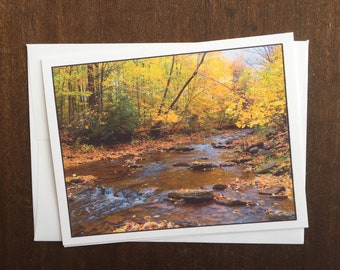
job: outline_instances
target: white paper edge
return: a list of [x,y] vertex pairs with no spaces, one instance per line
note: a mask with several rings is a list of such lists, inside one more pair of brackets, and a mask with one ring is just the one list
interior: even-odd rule
[[[300,191],[295,194],[296,205],[296,209],[299,220],[295,221],[283,222],[252,224],[217,226],[198,228],[192,228],[146,232],[138,232],[138,238],[145,239],[159,236],[164,237],[168,237],[188,235],[195,235],[203,233],[220,233],[240,231],[259,230],[283,229],[300,227],[301,228],[306,226],[304,210],[300,206],[303,197]],[[63,241],[66,246],[70,245],[86,243],[101,243],[108,240],[113,242],[135,240],[137,236],[133,236],[137,233],[130,233],[107,235],[101,235],[73,238],[70,236],[69,221],[61,214],[61,219],[63,235]],[[292,44],[293,39],[292,34],[281,34],[283,35],[265,36],[266,43],[258,37],[241,40],[248,42],[244,46],[252,46],[279,43],[284,43],[285,63],[289,66],[294,66]],[[224,49],[235,47],[240,47],[239,43],[235,40],[229,40],[227,41],[207,42],[205,46],[199,45],[199,51]],[[55,125],[53,128],[53,123],[57,123],[56,114],[51,102],[53,95],[53,91],[46,91],[47,103],[49,122],[51,123],[50,128],[53,135],[57,130]],[[71,61],[67,59],[67,64],[101,61],[119,59],[121,55],[114,54],[109,56],[106,52],[105,57],[99,59],[90,55],[85,59],[81,56],[77,61],[77,56]],[[300,118],[296,116],[298,112],[295,103],[297,95],[294,96],[291,90],[288,90],[288,104],[290,115],[294,114],[295,118],[290,117],[290,126],[296,126],[295,121],[299,122]],[[43,64],[44,74],[48,74],[51,66],[60,65],[65,64],[65,59],[57,58],[59,59],[44,59]],[[295,73],[286,69],[287,89],[291,89],[295,87]],[[298,162],[300,159],[299,151],[295,151],[297,143],[295,139],[291,141],[293,162]],[[68,216],[68,211],[65,212],[66,196],[59,196],[59,210]],[[62,174],[59,173],[63,171],[62,164],[57,164],[57,160],[54,160],[55,170],[57,179],[64,179]],[[293,169],[294,173],[296,189],[301,186],[297,180],[301,175],[296,165]],[[150,55],[150,52],[142,55],[129,52],[127,57],[131,58],[151,56],[155,53],[154,49]],[[65,194],[65,185],[57,184],[57,188],[58,194]],[[51,136],[51,145],[59,145],[59,140],[58,136]],[[45,75],[44,79],[47,89],[54,89],[51,86],[51,75],[49,81]],[[54,159],[60,155],[60,150],[51,147]],[[298,133],[294,132],[294,128],[290,128],[293,138],[299,137]],[[196,43],[193,51],[197,51],[197,45]],[[159,50],[156,55],[162,54]],[[169,54],[169,52],[164,52],[164,54]],[[185,50],[183,53],[190,52]]]

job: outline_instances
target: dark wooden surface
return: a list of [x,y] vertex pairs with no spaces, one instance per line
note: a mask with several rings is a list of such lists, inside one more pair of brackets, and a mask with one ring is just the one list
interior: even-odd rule
[[[58,1],[32,0],[22,1],[0,0],[0,193],[0,269],[307,269],[339,269],[339,210],[340,102],[339,66],[340,32],[340,4],[338,0],[240,0],[236,1],[224,0],[146,0],[142,1],[124,0],[106,0]],[[276,33],[293,31],[297,40],[310,40],[310,49],[308,117],[307,178],[307,196],[310,227],[306,232],[304,245],[183,244],[157,243],[126,243],[64,249],[60,243],[45,243],[33,242],[33,230],[30,159],[26,50],[25,44],[32,43],[167,42],[201,41]]]

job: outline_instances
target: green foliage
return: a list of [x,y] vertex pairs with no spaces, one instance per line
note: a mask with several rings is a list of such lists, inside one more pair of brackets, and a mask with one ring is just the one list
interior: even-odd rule
[[257,135],[261,138],[266,139],[266,137],[276,131],[275,127],[266,125],[262,125],[264,126],[259,126],[256,130]]
[[93,152],[94,148],[94,146],[92,145],[85,144],[81,145],[81,149],[80,147],[81,152],[86,153],[88,153]]
[[136,109],[130,100],[127,96],[122,95],[116,99],[118,101],[108,108],[106,112],[103,116],[103,122],[106,124],[105,129],[105,139],[110,141],[114,140],[125,141],[130,140],[132,136],[136,130],[139,126],[139,121],[138,114]]
[[96,145],[103,144],[111,144],[120,141],[126,141],[130,140],[134,132],[139,126],[139,121],[137,113],[129,99],[125,96],[121,96],[115,104],[107,108],[104,112],[100,113],[95,112],[92,110],[87,110],[77,116],[74,122],[70,126],[71,133],[80,139],[82,143],[88,143]]

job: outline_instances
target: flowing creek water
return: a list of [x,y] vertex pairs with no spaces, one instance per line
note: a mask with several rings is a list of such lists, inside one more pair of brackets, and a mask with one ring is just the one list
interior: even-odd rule
[[[236,133],[229,137],[215,136],[188,145],[193,150],[188,152],[166,151],[151,152],[143,155],[134,169],[125,165],[129,157],[116,161],[111,162],[101,161],[89,163],[83,168],[77,168],[84,173],[95,175],[100,181],[94,185],[73,193],[69,198],[68,202],[72,231],[72,235],[77,236],[112,233],[112,229],[124,225],[126,221],[145,222],[145,216],[154,221],[159,222],[164,220],[175,223],[181,227],[219,225],[262,222],[268,221],[268,211],[279,211],[287,213],[294,212],[294,203],[291,199],[276,200],[268,196],[260,195],[256,187],[248,186],[242,190],[229,188],[213,191],[235,199],[254,202],[253,205],[231,207],[212,202],[192,203],[176,203],[168,201],[168,193],[182,189],[212,189],[213,185],[219,183],[227,185],[237,178],[250,180],[255,178],[255,173],[245,171],[243,165],[219,166],[212,170],[202,171],[195,171],[184,165],[197,161],[207,161],[218,164],[231,159],[237,155],[234,149],[219,149],[212,147],[212,144],[234,139],[240,137],[247,136],[249,131],[245,130]],[[184,166],[173,166],[179,163]]]

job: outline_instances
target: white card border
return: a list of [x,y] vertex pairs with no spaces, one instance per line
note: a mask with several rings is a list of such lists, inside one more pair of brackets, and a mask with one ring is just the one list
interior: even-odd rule
[[[149,51],[147,44],[136,44],[135,48],[129,47],[125,50],[122,44],[122,51],[108,52],[104,51],[97,54],[91,54],[87,55],[81,54],[70,57],[62,58],[64,57],[42,59],[42,64],[47,112],[56,185],[63,243],[67,246],[90,244],[97,244],[127,241],[133,241],[137,239],[147,240],[151,238],[191,235],[210,234],[233,232],[240,232],[266,230],[298,228],[307,227],[307,213],[305,205],[305,196],[303,183],[299,180],[304,176],[304,171],[300,169],[299,163],[302,159],[302,154],[298,151],[299,136],[298,129],[293,128],[300,124],[300,119],[297,101],[298,100],[297,85],[294,66],[294,39],[291,33],[283,34],[218,41],[205,42],[188,46],[186,48],[173,46],[170,48],[166,46],[160,47],[156,50]],[[66,191],[65,187],[57,121],[54,98],[53,83],[51,69],[54,66],[86,63],[155,56],[203,51],[227,49],[275,44],[283,44],[285,68],[287,96],[291,143],[294,183],[294,191],[296,208],[297,220],[290,221],[224,225],[190,228],[185,228],[153,231],[133,232],[119,234],[97,235],[91,236],[71,237],[70,224],[67,205]]]

